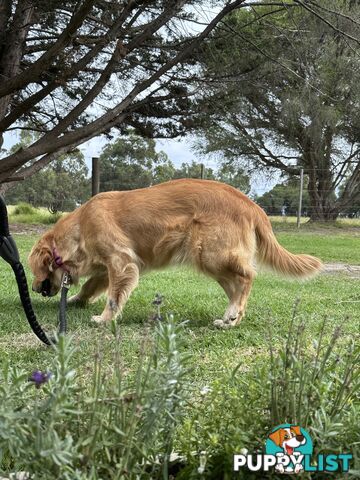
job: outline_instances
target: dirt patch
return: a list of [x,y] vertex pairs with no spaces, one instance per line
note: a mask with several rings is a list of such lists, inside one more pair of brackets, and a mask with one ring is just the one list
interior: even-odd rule
[[299,230],[297,229],[295,224],[291,223],[276,223],[272,225],[275,233],[294,233],[298,232],[302,234],[309,235],[333,235],[338,236],[345,235],[349,235],[357,237],[360,237],[360,227],[354,226],[331,226],[315,225],[313,224],[309,225],[305,224],[301,226]]
[[360,279],[360,265],[352,265],[337,263],[328,263],[324,265],[323,275],[324,274],[343,274],[347,275],[351,278]]
[[49,226],[34,224],[12,223],[9,225],[9,229],[12,234],[35,234],[39,235],[43,233],[50,228]]

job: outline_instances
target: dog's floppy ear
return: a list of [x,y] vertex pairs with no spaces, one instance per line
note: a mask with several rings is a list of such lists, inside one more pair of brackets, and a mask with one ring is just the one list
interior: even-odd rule
[[47,241],[43,238],[34,246],[30,254],[28,259],[30,267],[35,277],[40,281],[45,280],[48,276],[50,270],[51,272],[51,266],[53,258],[52,251]]
[[46,269],[50,269],[49,268],[52,262],[53,257],[52,256],[51,251],[48,247],[44,247],[40,250],[39,255],[39,260],[42,266],[42,268]]
[[269,435],[269,437],[276,445],[281,446],[282,443],[284,438],[283,429],[279,429]]
[[52,260],[51,250],[45,247],[41,248],[35,248],[31,253],[29,257],[29,264],[32,271],[35,277],[36,277],[40,280],[44,280],[49,275],[50,267]]
[[302,435],[301,433],[300,426],[291,426],[291,430],[297,435]]

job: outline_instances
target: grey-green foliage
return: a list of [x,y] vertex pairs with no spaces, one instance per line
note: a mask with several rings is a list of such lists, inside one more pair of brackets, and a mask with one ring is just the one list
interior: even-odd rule
[[284,347],[277,352],[272,347],[270,338],[270,413],[272,425],[278,425],[285,422],[298,424],[309,430],[314,444],[314,453],[351,453],[355,456],[351,467],[355,479],[360,472],[360,436],[355,426],[360,423],[360,350],[359,335],[348,339],[340,326],[335,327],[329,335],[328,329],[329,321],[325,318],[319,328],[318,339],[309,339],[306,334],[306,320],[298,317],[295,305]]
[[[286,207],[285,215],[296,215],[297,213],[299,202],[299,188],[300,180],[293,178],[281,183],[275,185],[270,191],[266,192],[260,196],[256,196],[255,199],[256,203],[262,207],[268,215],[278,215],[282,214],[282,207]],[[307,216],[310,212],[310,199],[305,185],[302,198],[302,215]]]
[[81,385],[72,366],[72,356],[74,349],[70,338],[60,336],[58,344],[54,349],[54,359],[50,368],[52,375],[49,381],[37,390],[28,380],[29,374],[7,365],[2,369],[0,392],[0,453],[1,473],[12,471],[27,471],[37,479],[91,479],[150,478],[166,478],[170,454],[183,400],[186,396],[186,375],[188,371],[187,355],[183,353],[181,335],[182,325],[176,325],[171,317],[167,323],[158,323],[153,337],[148,331],[141,349],[141,361],[130,381],[126,376],[121,363],[121,344],[116,325],[112,325],[115,340],[114,363],[110,368],[102,364],[100,352],[95,360],[92,386]]
[[[271,334],[273,320],[269,319],[269,351],[260,355],[255,366],[250,369],[245,360],[228,373],[221,373],[216,380],[199,391],[191,386],[189,368],[191,363],[186,351],[183,324],[177,324],[171,316],[165,321],[157,321],[155,328],[144,326],[144,341],[139,347],[141,361],[133,361],[136,366],[131,374],[123,368],[121,354],[122,343],[116,323],[112,324],[114,351],[112,364],[105,365],[99,352],[95,357],[92,383],[85,385],[72,366],[74,349],[70,338],[60,336],[51,367],[52,377],[38,389],[28,381],[29,373],[22,372],[8,363],[1,368],[0,397],[0,456],[1,474],[17,471],[27,471],[37,479],[91,480],[124,479],[166,479],[175,474],[178,480],[232,478],[233,455],[245,448],[249,453],[261,451],[271,429],[284,422],[297,423],[307,429],[314,443],[314,453],[352,453],[354,457],[347,479],[357,479],[360,471],[360,447],[358,427],[360,420],[360,354],[358,338],[347,338],[344,328],[330,328],[326,320],[320,325],[317,339],[309,338],[305,317],[295,308],[282,342],[275,341]],[[257,474],[243,471],[236,478],[259,478]],[[169,460],[171,452],[178,453],[176,465]],[[311,479],[324,478],[322,474],[313,473]],[[303,478],[308,479],[310,474],[303,473]]]
[[126,136],[118,137],[114,142],[110,143],[104,148],[100,158],[100,187],[102,191],[117,190],[129,190],[147,187],[154,183],[158,183],[171,179],[174,173],[175,169],[173,165],[165,153],[156,151],[156,145],[154,140],[140,137],[131,132]]

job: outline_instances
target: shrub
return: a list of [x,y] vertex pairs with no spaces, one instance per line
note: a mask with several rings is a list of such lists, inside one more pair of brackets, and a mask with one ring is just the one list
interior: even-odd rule
[[41,223],[48,225],[49,224],[54,224],[62,217],[62,213],[61,212],[58,212],[54,213],[50,213],[46,215],[43,216],[41,220]]
[[[144,339],[140,349],[140,363],[132,376],[122,370],[121,343],[116,323],[112,323],[114,360],[109,374],[109,366],[103,364],[100,352],[95,358],[91,385],[78,382],[72,366],[73,347],[70,338],[60,336],[49,371],[34,373],[29,383],[29,373],[23,372],[8,364],[2,367],[0,378],[0,463],[3,474],[23,470],[37,478],[46,480],[155,479],[174,477],[178,480],[233,478],[233,454],[262,451],[267,435],[273,427],[286,422],[299,424],[308,430],[314,444],[315,453],[352,453],[354,457],[347,479],[359,478],[360,462],[359,423],[360,349],[356,338],[346,339],[337,326],[329,335],[328,322],[324,320],[317,340],[308,338],[305,323],[295,309],[282,344],[275,346],[269,334],[269,354],[261,356],[253,368],[241,363],[231,372],[199,390],[188,382],[189,362],[183,338],[183,324],[177,325],[171,316],[167,321],[152,320],[156,328],[144,327]],[[235,478],[266,478],[262,472],[241,471]],[[161,295],[153,301],[157,309],[154,318],[164,318],[160,311]],[[311,473],[311,480],[324,477],[324,473]],[[301,478],[308,480],[310,475],[304,471]],[[270,478],[284,478],[273,473]],[[177,452],[177,462],[171,461]]]
[[13,212],[9,216],[10,221],[13,222],[28,224],[50,225],[55,223],[61,218],[62,214],[60,212],[53,214],[45,210],[35,208],[28,204],[24,203],[25,204],[20,204],[14,208]]
[[27,203],[23,202],[21,202],[16,206],[15,207],[13,213],[13,215],[29,215],[34,214],[36,213],[36,209],[31,205]]

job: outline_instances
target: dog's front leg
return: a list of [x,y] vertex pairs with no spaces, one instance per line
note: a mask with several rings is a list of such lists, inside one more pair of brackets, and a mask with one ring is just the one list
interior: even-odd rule
[[125,304],[131,293],[138,284],[139,276],[139,270],[136,264],[132,263],[129,263],[124,266],[122,265],[112,263],[108,268],[109,280],[108,299],[104,310],[100,316],[93,316],[92,320],[98,323],[107,322],[111,320],[120,314]]
[[73,296],[68,300],[68,304],[74,304],[80,306],[85,306],[88,301],[93,301],[103,292],[108,288],[108,276],[106,271],[104,274],[99,275],[95,275],[86,281],[82,287],[79,293]]

